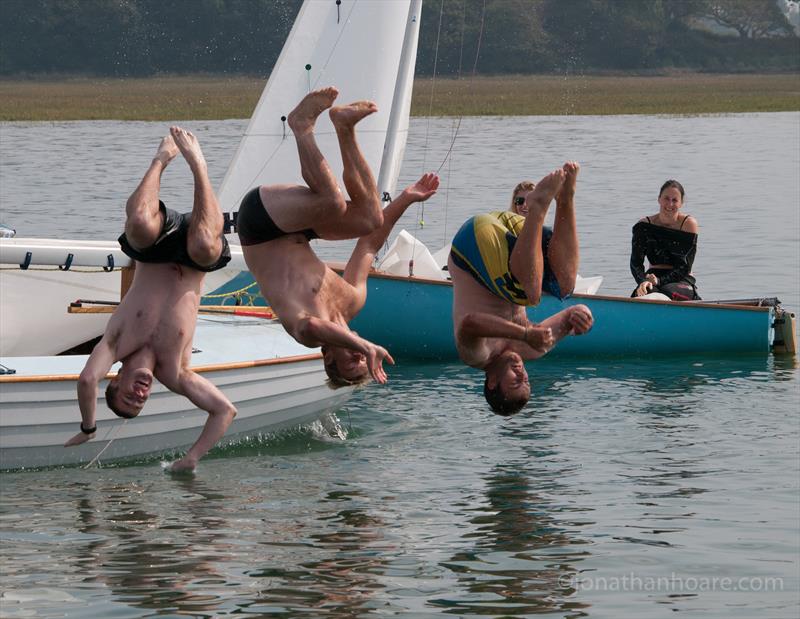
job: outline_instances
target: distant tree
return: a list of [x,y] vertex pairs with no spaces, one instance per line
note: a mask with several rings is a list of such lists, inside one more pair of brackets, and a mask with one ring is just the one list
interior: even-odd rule
[[702,15],[708,0],[661,0],[665,17],[669,21],[669,25],[674,27],[677,24],[686,24],[690,22],[692,18]]
[[792,36],[794,31],[786,16],[774,0],[707,0],[701,9],[702,15],[725,27],[735,29],[743,39],[754,39],[774,37]]
[[479,68],[482,73],[526,73],[547,71],[551,69],[553,62],[553,50],[549,36],[542,26],[541,11],[545,0],[487,0],[486,6],[483,42],[481,47]]
[[545,0],[542,7],[543,28],[552,37],[560,58],[570,60],[574,64],[590,68],[608,68],[631,69],[646,68],[658,65],[657,52],[663,44],[664,34],[669,20],[665,15],[664,3],[659,0],[644,2],[637,0],[572,0],[565,2],[558,0]]
[[474,64],[480,35],[484,0],[441,0],[437,2],[428,2],[423,5],[418,48],[418,56],[416,68],[417,73],[425,75],[448,75],[469,74]]

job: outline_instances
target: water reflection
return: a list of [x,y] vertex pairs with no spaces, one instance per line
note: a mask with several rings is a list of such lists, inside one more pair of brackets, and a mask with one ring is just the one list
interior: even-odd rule
[[310,561],[301,553],[290,566],[280,563],[269,563],[248,574],[261,583],[265,583],[252,605],[248,605],[249,611],[284,609],[323,610],[327,613],[343,612],[345,616],[358,616],[360,611],[369,612],[367,606],[373,596],[385,587],[374,576],[383,572],[389,555],[397,550],[383,541],[384,521],[366,508],[369,498],[360,490],[344,486],[325,493],[316,505],[315,524],[309,523],[293,532],[292,539],[303,539]]
[[485,501],[471,511],[476,512],[469,520],[473,530],[463,536],[473,544],[470,550],[456,553],[444,565],[456,574],[461,589],[457,594],[431,601],[451,613],[462,615],[524,616],[558,612],[561,617],[583,617],[589,604],[570,598],[573,592],[569,584],[579,569],[578,564],[590,555],[589,542],[571,533],[568,527],[594,524],[578,515],[589,510],[579,505],[582,492],[569,483],[572,472],[568,463],[562,459],[554,437],[549,433],[546,420],[535,425],[508,426],[502,430],[507,439],[525,446],[523,458],[495,465],[483,478]]
[[76,498],[77,531],[87,535],[87,543],[75,547],[73,570],[84,575],[83,582],[101,584],[108,588],[117,602],[145,610],[209,616],[218,609],[226,579],[218,570],[219,564],[231,560],[230,547],[220,542],[219,532],[228,525],[220,513],[226,497],[199,479],[176,480],[183,500],[175,504],[174,511],[158,510],[148,493],[153,489],[136,484],[91,486],[82,484],[73,488]]

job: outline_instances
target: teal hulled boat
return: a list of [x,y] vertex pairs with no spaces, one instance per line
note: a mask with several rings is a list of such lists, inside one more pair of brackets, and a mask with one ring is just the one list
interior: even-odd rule
[[[678,354],[746,354],[795,353],[794,314],[783,309],[775,298],[703,302],[680,302],[632,299],[625,297],[577,294],[564,301],[544,295],[539,306],[528,308],[529,319],[537,322],[571,305],[582,303],[588,305],[595,316],[595,326],[587,335],[563,339],[548,356],[568,357],[622,356],[633,357]],[[408,359],[445,361],[458,359],[453,337],[452,308],[452,285],[449,281],[394,275],[375,271],[369,276],[367,303],[350,325],[361,335],[386,347],[396,359]],[[245,272],[216,292],[244,291],[247,303],[264,304],[249,273]]]

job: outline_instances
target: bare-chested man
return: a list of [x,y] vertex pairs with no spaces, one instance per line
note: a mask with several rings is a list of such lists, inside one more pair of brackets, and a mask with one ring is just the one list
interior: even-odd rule
[[[537,324],[528,321],[525,306],[538,304],[543,290],[562,299],[573,291],[577,274],[579,251],[575,219],[574,197],[579,164],[567,161],[563,167],[547,175],[526,195],[527,217],[507,212],[495,212],[470,218],[460,229],[453,240],[448,266],[454,285],[453,317],[456,346],[464,363],[485,371],[484,394],[492,409],[500,415],[510,415],[520,411],[530,397],[530,385],[523,361],[543,357],[563,336],[584,334],[592,327],[593,319],[589,308],[584,305],[574,305]],[[553,231],[542,225],[553,197],[558,203]]]
[[[361,383],[371,376],[379,383],[387,382],[383,362],[394,363],[388,351],[349,330],[347,323],[365,305],[367,272],[375,254],[385,241],[395,222],[411,203],[427,199],[435,192],[439,181],[434,174],[425,175],[382,211],[375,180],[356,142],[355,124],[378,109],[373,102],[361,101],[331,108],[338,92],[334,87],[314,91],[306,96],[288,116],[288,123],[296,138],[303,178],[308,185],[266,185],[254,188],[243,199],[238,213],[237,228],[247,266],[287,332],[302,344],[311,347],[321,346],[331,387]],[[344,169],[343,178],[350,200],[346,200],[331,169],[318,148],[313,132],[317,117],[327,108],[339,141]],[[341,278],[319,259],[308,242],[315,238],[334,240],[360,238]]]
[[[195,135],[178,127],[172,127],[169,135],[163,138],[145,176],[127,202],[125,231],[119,240],[124,252],[136,261],[133,283],[109,321],[104,335],[91,354],[79,378],[78,397],[82,417],[81,431],[64,446],[78,445],[95,437],[97,388],[115,361],[123,362],[119,373],[108,382],[105,404],[120,417],[133,418],[139,414],[149,396],[154,377],[173,392],[183,395],[209,415],[200,436],[184,457],[172,464],[172,471],[192,470],[202,456],[223,436],[236,414],[236,409],[216,386],[189,368],[194,333],[204,274],[224,267],[230,259],[230,251],[223,233],[223,217],[209,180],[205,158]],[[180,150],[194,176],[194,202],[191,214],[182,215],[166,208],[159,198],[160,181],[163,171]]]

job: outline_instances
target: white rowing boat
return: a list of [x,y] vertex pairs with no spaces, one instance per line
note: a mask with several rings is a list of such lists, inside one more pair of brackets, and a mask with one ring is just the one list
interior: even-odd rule
[[[76,399],[77,378],[87,358],[87,355],[0,357],[0,364],[7,373],[0,377],[0,469],[11,469],[89,463],[102,452],[101,461],[174,451],[195,442],[208,414],[194,407],[186,398],[174,394],[156,382],[143,414],[131,421],[118,418],[100,402],[97,408],[97,434],[95,439],[76,447],[64,448],[63,444],[76,433],[80,417]],[[351,389],[331,390],[327,385],[320,353],[300,345],[287,335],[277,321],[251,317],[201,315],[198,320],[191,366],[221,388],[238,409],[238,414],[222,442],[310,422],[338,409],[351,393]],[[101,401],[105,386],[104,381],[100,386]]]

